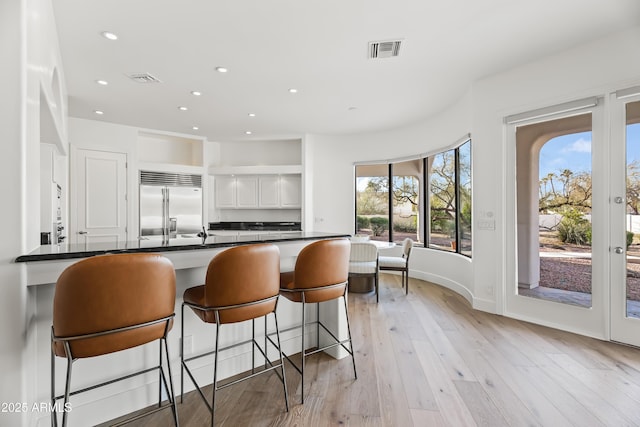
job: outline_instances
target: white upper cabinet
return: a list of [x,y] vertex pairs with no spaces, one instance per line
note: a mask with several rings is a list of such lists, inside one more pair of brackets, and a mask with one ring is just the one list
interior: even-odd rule
[[215,190],[214,195],[216,208],[236,208],[236,178],[232,176],[215,176]]
[[236,204],[238,208],[258,208],[258,178],[254,176],[238,176],[236,179]]
[[279,208],[281,199],[280,190],[280,176],[261,176],[259,179],[259,205],[263,208]]
[[280,178],[280,206],[283,208],[301,208],[301,203],[302,190],[301,185],[301,175],[282,175]]
[[216,175],[214,179],[214,197],[216,209],[297,209],[301,207],[301,175],[276,175],[244,176]]

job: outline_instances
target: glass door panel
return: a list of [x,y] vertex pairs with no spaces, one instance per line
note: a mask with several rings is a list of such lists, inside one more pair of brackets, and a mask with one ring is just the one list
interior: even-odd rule
[[626,301],[626,317],[640,318],[640,187],[640,101],[626,104],[625,110],[626,120],[625,128],[626,162],[626,198],[627,202],[626,227],[626,242],[627,247],[625,291]]
[[532,124],[519,128],[516,139],[518,208],[518,294],[570,305],[592,307],[592,158],[591,113]]
[[611,227],[611,247],[610,260],[612,268],[611,275],[611,339],[640,347],[640,94],[612,100],[612,124],[611,128],[612,150],[611,214],[613,219]]
[[506,193],[514,195],[515,203],[505,210],[506,231],[504,252],[507,276],[504,298],[504,315],[595,337],[608,338],[607,318],[609,293],[608,230],[610,222],[608,208],[609,184],[609,147],[604,138],[604,114],[601,99],[591,98],[507,117],[507,167],[504,178]]

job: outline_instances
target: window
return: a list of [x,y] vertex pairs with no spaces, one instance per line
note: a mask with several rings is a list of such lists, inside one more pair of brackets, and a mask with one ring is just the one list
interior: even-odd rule
[[369,235],[372,240],[389,241],[390,236],[389,231],[389,167],[386,163],[385,164],[371,165],[357,166],[356,171],[356,234],[364,234]]
[[456,252],[457,247],[456,240],[457,230],[456,187],[456,159],[455,149],[437,154],[429,159],[429,222],[430,226],[429,241],[429,247]]
[[471,175],[471,141],[469,140],[458,148],[458,172],[459,203],[460,208],[458,217],[459,221],[460,238],[461,253],[465,255],[471,256],[472,244],[472,208]]
[[399,243],[407,237],[426,247],[463,254],[470,257],[472,252],[472,226],[471,155],[471,141],[466,137],[461,144],[451,149],[425,157],[416,157],[415,159],[386,163],[355,165],[356,201],[356,234],[367,234],[372,239]]
[[423,163],[421,159],[401,162],[391,164],[392,182],[392,241],[399,243],[408,237],[415,241],[422,242],[419,224],[420,212],[420,183],[423,173],[422,171]]

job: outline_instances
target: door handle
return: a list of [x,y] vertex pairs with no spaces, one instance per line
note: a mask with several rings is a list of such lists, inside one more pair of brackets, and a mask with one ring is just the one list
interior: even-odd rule
[[615,253],[618,254],[622,254],[624,253],[624,249],[621,247],[615,247],[614,250]]
[[86,231],[81,230],[83,231],[78,231],[78,234],[82,235],[86,235],[90,233]]

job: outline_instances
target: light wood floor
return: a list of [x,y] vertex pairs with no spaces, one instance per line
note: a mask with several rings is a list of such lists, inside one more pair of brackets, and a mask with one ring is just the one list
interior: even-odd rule
[[[287,372],[291,409],[285,413],[281,385],[274,373],[220,391],[216,414],[218,426],[318,426],[341,425],[364,426],[566,426],[615,426],[640,425],[640,350],[584,337],[473,310],[463,298],[440,286],[414,279],[410,280],[410,294],[405,297],[398,276],[383,274],[381,278],[380,304],[376,304],[374,295],[350,294],[349,299],[352,332],[355,345],[358,379],[354,380],[350,358],[335,360],[323,354],[309,357],[304,405],[300,405],[300,376],[290,368]],[[209,426],[209,413],[196,394],[191,392],[179,406],[179,420],[182,427]],[[139,426],[172,426],[170,411],[166,410],[134,423]]]

